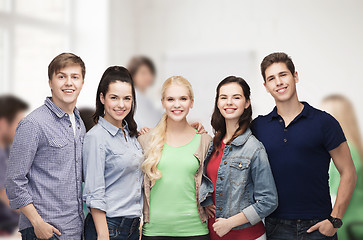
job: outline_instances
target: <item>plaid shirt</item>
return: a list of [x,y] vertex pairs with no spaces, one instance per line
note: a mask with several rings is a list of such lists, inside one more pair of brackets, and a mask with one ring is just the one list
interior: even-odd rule
[[[10,153],[7,173],[6,186],[7,194],[12,208],[19,208],[27,205],[33,203],[43,220],[60,230],[61,234],[60,239],[70,240],[82,238],[83,221],[82,200],[82,146],[85,133],[85,128],[77,109],[74,110],[76,121],[76,133],[75,135],[68,115],[56,105],[52,102],[50,98],[47,98],[44,105],[32,112],[19,123]],[[32,226],[28,219],[21,213],[19,224],[19,229],[22,230]]]

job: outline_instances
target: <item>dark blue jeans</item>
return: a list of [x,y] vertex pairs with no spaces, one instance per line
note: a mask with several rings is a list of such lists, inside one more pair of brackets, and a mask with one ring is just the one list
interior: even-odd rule
[[[121,217],[110,218],[106,217],[109,233],[109,238],[116,240],[138,240],[139,236],[140,218],[133,218],[133,219]],[[97,233],[93,219],[91,214],[88,214],[85,221],[85,228],[84,230],[85,240],[97,240]]]
[[34,232],[34,228],[32,227],[28,228],[27,228],[20,231],[22,238],[22,240],[55,240],[60,239],[54,234],[52,237],[48,239],[41,239],[37,238]]
[[265,218],[265,225],[267,237],[268,240],[337,240],[337,234],[331,237],[322,234],[317,230],[313,232],[309,233],[305,232],[311,227],[322,220],[292,220],[269,218]]

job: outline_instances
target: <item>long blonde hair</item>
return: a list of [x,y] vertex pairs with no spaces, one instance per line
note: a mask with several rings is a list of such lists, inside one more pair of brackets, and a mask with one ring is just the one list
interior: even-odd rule
[[[154,182],[162,177],[161,171],[157,167],[160,160],[164,144],[165,144],[166,138],[167,120],[168,116],[164,113],[160,121],[155,128],[151,130],[149,134],[151,135],[150,140],[148,146],[145,150],[145,160],[141,166],[141,168],[146,174],[151,181]],[[194,97],[192,87],[188,80],[187,80],[181,76],[174,76],[169,78],[163,83],[161,93],[162,97],[161,99],[163,102],[167,88],[173,85],[177,84],[188,89],[189,96],[193,101]]]
[[322,105],[323,109],[329,113],[339,122],[348,141],[357,148],[361,159],[363,162],[363,147],[362,143],[361,134],[355,112],[352,103],[345,97],[341,95],[335,94],[334,95],[330,95],[326,97],[322,100]]

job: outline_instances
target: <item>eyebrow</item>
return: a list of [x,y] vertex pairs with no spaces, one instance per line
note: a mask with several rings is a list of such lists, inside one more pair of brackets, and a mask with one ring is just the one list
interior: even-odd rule
[[184,97],[188,98],[190,96],[186,95],[183,95],[185,96],[180,96],[176,97],[172,96],[166,96],[166,98],[184,98]]
[[[282,72],[278,72],[276,75],[278,75],[284,73],[289,73],[289,71],[280,71]],[[268,79],[275,76],[275,75],[269,75],[269,77],[268,75],[266,79]]]
[[[120,96],[114,93],[109,93],[110,96],[115,96],[119,97]],[[124,95],[126,96],[122,96],[125,97],[132,97],[132,95]]]
[[[232,97],[237,96],[242,96],[242,94],[233,94]],[[218,96],[227,96],[227,94],[221,94]]]
[[[59,72],[57,73],[56,74],[56,75],[61,74],[66,75],[68,74],[63,72]],[[80,75],[82,74],[76,73],[70,73],[70,75]]]

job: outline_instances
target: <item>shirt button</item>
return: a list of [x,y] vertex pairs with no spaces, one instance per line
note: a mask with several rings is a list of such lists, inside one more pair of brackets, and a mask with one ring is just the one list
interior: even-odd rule
[[220,177],[220,180],[223,180],[223,177]]
[[218,208],[221,212],[222,208],[221,207]]
[[285,132],[289,131],[285,128],[284,131]]
[[69,127],[73,127],[72,126],[70,123]]
[[283,120],[281,119],[279,120],[280,124]]
[[68,116],[68,114],[65,114],[65,116]]
[[223,193],[219,193],[219,196],[223,196]]
[[286,137],[283,141],[286,143],[287,141]]
[[227,161],[224,161],[224,165],[228,164],[227,163]]
[[230,146],[229,150],[231,151],[232,150],[232,146]]

